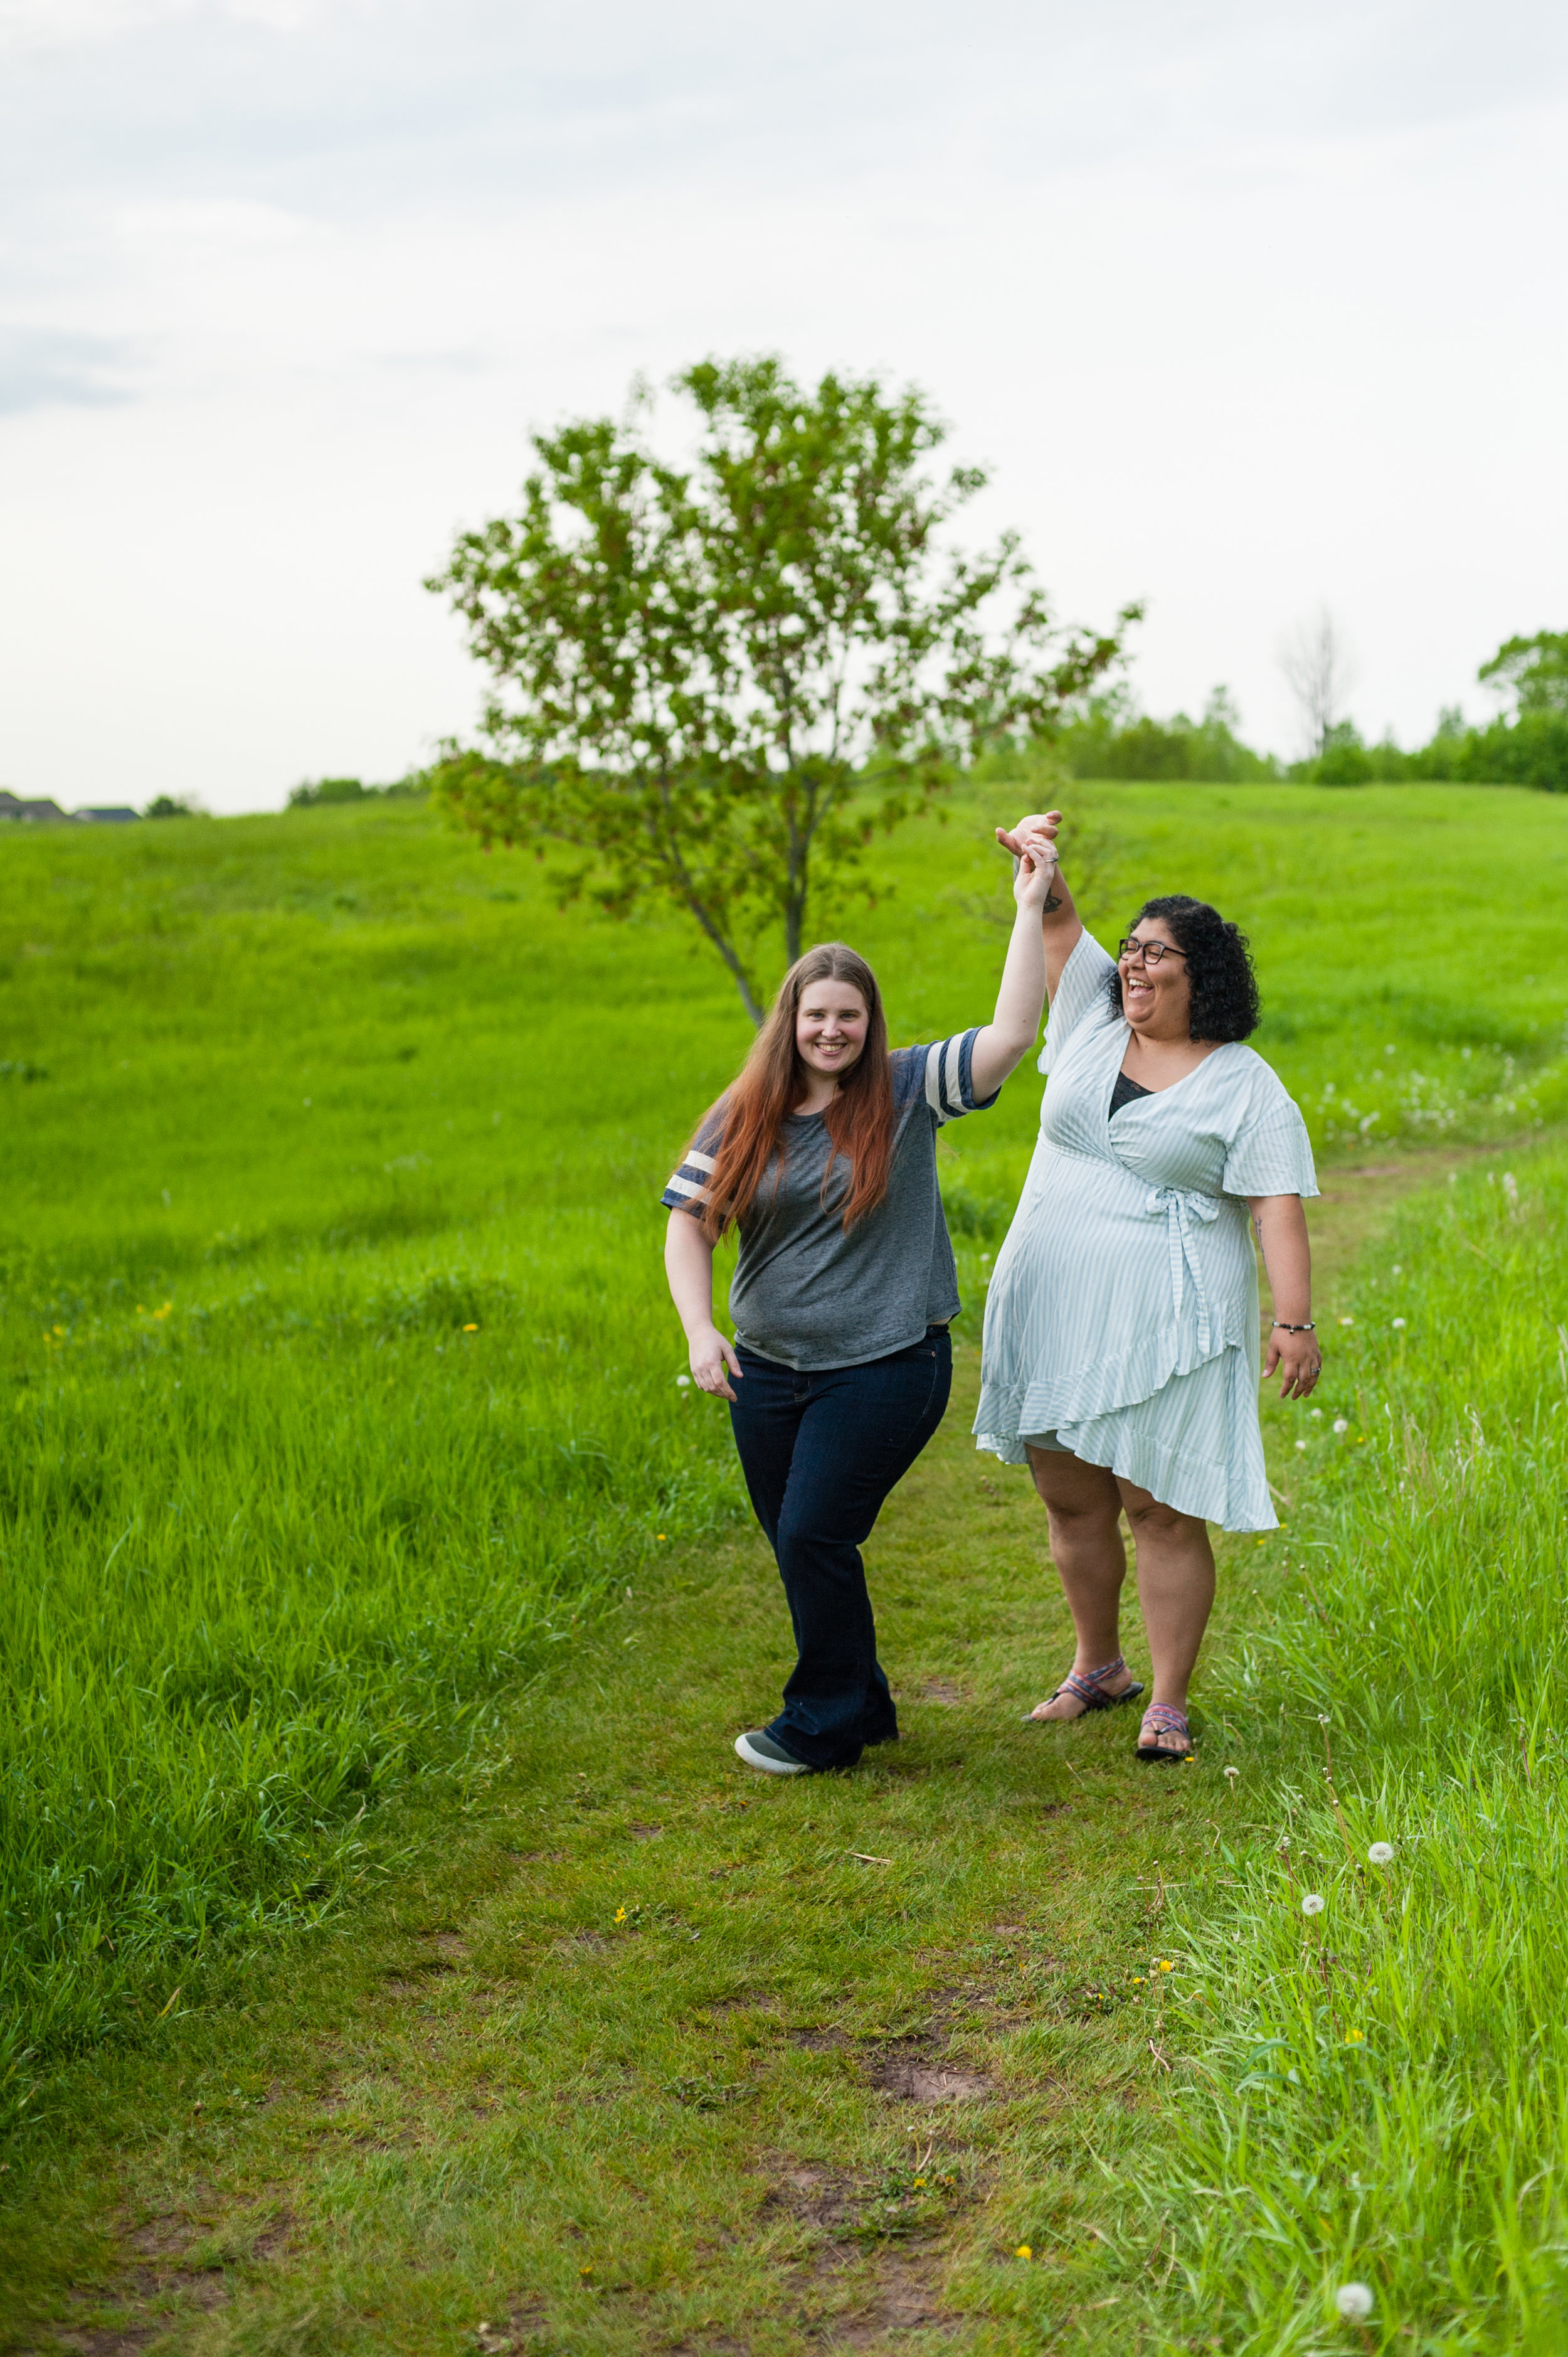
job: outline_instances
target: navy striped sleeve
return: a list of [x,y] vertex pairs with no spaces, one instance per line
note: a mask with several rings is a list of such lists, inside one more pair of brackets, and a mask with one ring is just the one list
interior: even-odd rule
[[685,1210],[700,1218],[707,1201],[706,1186],[715,1168],[715,1155],[723,1135],[722,1123],[713,1123],[699,1131],[698,1136],[670,1179],[660,1200],[666,1208]]
[[976,1110],[986,1110],[999,1100],[1000,1089],[983,1100],[975,1098],[972,1082],[972,1052],[980,1027],[976,1027],[927,1047],[908,1051],[918,1073],[925,1100],[940,1125]]

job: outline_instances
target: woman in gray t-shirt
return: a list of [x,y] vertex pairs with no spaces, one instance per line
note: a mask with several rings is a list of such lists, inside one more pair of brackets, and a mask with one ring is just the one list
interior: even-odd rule
[[[1042,920],[1049,905],[1050,862],[1023,858],[1014,883],[1017,909],[993,1021],[933,1044],[889,1052],[881,993],[869,965],[843,943],[812,948],[792,966],[740,1075],[704,1118],[661,1200],[670,1208],[665,1264],[699,1387],[726,1399],[751,1501],[779,1562],[800,1655],[778,1717],[737,1738],[736,1751],[752,1767],[779,1775],[854,1764],[864,1747],[897,1737],[896,1711],[880,1665],[861,1551],[886,1498],[940,1424],[951,1382],[948,1323],[959,1309],[954,1265],[936,1179],[935,1133],[944,1122],[989,1104],[1037,1038],[1046,993]],[[713,1323],[714,1245],[732,1223],[740,1231],[740,1256],[730,1296],[734,1344]]]

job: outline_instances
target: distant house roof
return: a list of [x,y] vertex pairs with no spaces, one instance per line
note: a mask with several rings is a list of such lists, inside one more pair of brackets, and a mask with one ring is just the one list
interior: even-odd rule
[[102,806],[80,809],[70,815],[76,823],[116,823],[139,821],[139,813],[128,806]]
[[5,791],[0,791],[0,823],[6,821],[37,823],[66,823],[67,815],[54,801],[48,799],[25,800]]

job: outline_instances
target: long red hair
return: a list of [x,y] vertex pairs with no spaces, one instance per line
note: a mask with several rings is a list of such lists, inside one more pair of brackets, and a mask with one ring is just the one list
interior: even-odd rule
[[748,1211],[776,1153],[781,1170],[786,1149],[784,1124],[807,1088],[806,1069],[796,1046],[796,1017],[803,990],[828,978],[848,983],[861,995],[869,1017],[865,1045],[854,1066],[842,1078],[824,1116],[832,1149],[823,1178],[823,1198],[835,1158],[842,1155],[852,1168],[843,1215],[844,1232],[886,1198],[894,1140],[894,1108],[884,1006],[875,978],[867,963],[847,945],[836,942],[812,947],[792,964],[740,1072],[724,1098],[704,1117],[703,1126],[722,1109],[724,1131],[707,1186],[703,1227],[714,1243]]

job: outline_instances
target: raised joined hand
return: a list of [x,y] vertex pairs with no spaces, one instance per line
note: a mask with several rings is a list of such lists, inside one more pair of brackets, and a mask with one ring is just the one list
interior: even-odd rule
[[1055,841],[1062,818],[1060,812],[1050,812],[1041,814],[1030,814],[1019,820],[1012,830],[995,829],[996,838],[1000,845],[1015,857],[1055,860]]

